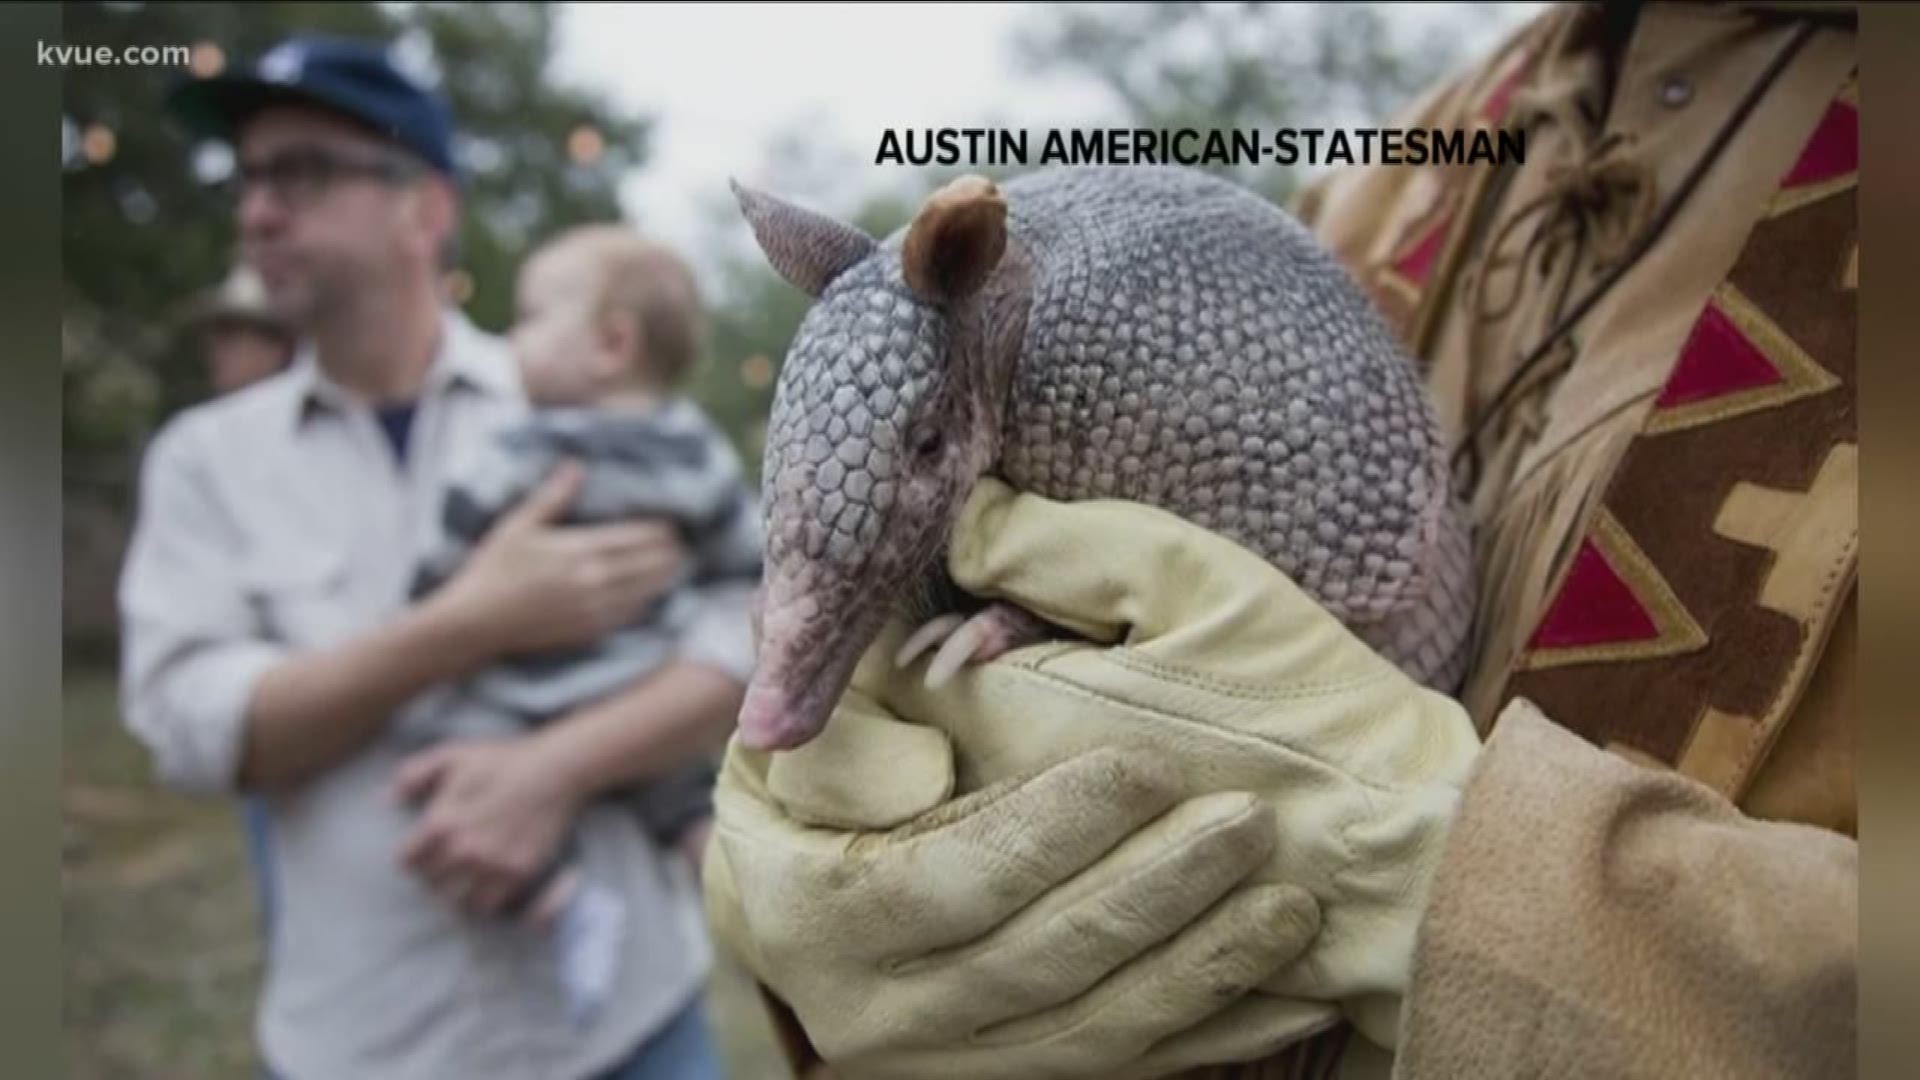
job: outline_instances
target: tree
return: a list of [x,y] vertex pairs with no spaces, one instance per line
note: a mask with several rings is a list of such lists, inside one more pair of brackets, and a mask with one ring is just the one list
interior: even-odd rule
[[[1014,47],[1021,63],[1038,73],[1090,79],[1106,89],[1114,114],[1089,120],[1155,129],[1271,130],[1280,127],[1332,128],[1383,123],[1397,107],[1463,61],[1467,27],[1503,24],[1515,14],[1493,5],[1457,5],[1451,21],[1416,15],[1419,5],[1154,2],[1141,4],[1048,5],[1016,33]],[[1291,196],[1306,175],[1302,167],[1221,164],[1201,167],[1243,183],[1280,203]]]

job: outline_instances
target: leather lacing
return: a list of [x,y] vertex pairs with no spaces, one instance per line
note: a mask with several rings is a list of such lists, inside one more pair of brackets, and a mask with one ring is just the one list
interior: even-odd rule
[[[1583,150],[1575,164],[1555,166],[1541,194],[1517,208],[1494,235],[1486,262],[1466,276],[1467,297],[1477,318],[1498,319],[1511,310],[1520,290],[1490,306],[1486,304],[1487,282],[1502,268],[1525,265],[1538,255],[1548,269],[1571,245],[1593,241],[1603,275],[1555,323],[1539,343],[1529,350],[1464,434],[1452,457],[1461,490],[1473,490],[1481,472],[1479,438],[1512,402],[1517,389],[1543,360],[1554,355],[1568,333],[1652,247],[1771,87],[1818,28],[1818,22],[1803,21],[1744,96],[1656,216],[1651,214],[1656,196],[1650,170],[1635,155],[1632,137],[1615,134],[1592,140],[1580,140],[1585,126],[1569,115],[1573,96],[1548,90],[1516,98],[1516,105],[1526,108],[1529,122],[1544,120],[1560,126],[1582,142]],[[1545,217],[1518,255],[1502,256],[1501,250],[1523,223],[1544,213]]]
[[[1636,156],[1633,136],[1613,132],[1587,148],[1574,163],[1557,163],[1549,169],[1544,189],[1513,212],[1490,241],[1486,260],[1468,271],[1469,303],[1478,322],[1498,321],[1510,315],[1522,292],[1523,273],[1513,274],[1513,284],[1501,299],[1489,305],[1490,284],[1499,272],[1513,266],[1522,271],[1537,257],[1542,275],[1550,275],[1562,257],[1591,243],[1600,266],[1608,269],[1628,252],[1630,244],[1652,217],[1655,190],[1651,170]],[[1541,219],[1517,255],[1504,253],[1515,234],[1535,217]]]

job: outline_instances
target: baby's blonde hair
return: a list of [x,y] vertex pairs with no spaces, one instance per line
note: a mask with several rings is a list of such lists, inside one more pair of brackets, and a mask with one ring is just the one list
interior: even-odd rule
[[586,259],[596,270],[597,292],[592,310],[596,319],[621,311],[631,316],[636,324],[644,373],[666,385],[676,384],[692,372],[704,353],[707,332],[706,317],[697,282],[688,265],[668,247],[645,238],[626,225],[601,223],[577,226],[562,232],[542,248],[543,255],[570,249]]

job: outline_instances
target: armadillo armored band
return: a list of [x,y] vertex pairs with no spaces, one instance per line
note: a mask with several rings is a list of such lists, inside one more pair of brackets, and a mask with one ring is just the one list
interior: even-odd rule
[[[1008,249],[1023,261],[1024,325],[1001,389],[995,457],[984,465],[1020,489],[1056,499],[1121,498],[1151,504],[1217,531],[1265,556],[1367,641],[1424,683],[1451,690],[1463,673],[1474,593],[1470,536],[1462,508],[1449,488],[1443,440],[1419,377],[1386,325],[1342,267],[1288,213],[1227,182],[1184,169],[1091,167],[1036,172],[1003,185]],[[769,565],[806,564],[808,579],[851,570],[900,522],[903,473],[931,414],[952,415],[956,321],[909,287],[900,269],[904,229],[830,281],[807,316],[782,372],[766,441]]]

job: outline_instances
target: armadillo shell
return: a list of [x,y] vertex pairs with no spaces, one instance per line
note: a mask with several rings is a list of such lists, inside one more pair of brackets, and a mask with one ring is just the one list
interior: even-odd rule
[[1151,504],[1221,533],[1271,561],[1368,642],[1422,683],[1451,690],[1462,676],[1475,592],[1471,536],[1463,506],[1452,492],[1438,419],[1419,375],[1385,322],[1341,265],[1289,213],[1232,184],[1188,169],[1090,167],[1036,172],[1005,184],[1010,229],[1033,257],[1033,292],[1023,351],[1007,398],[999,472],[1020,488],[1058,499],[1122,498]]

